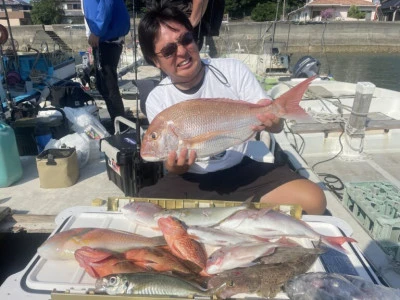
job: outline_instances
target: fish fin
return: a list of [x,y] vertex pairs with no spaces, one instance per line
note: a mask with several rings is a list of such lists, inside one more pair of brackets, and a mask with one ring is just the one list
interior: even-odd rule
[[209,132],[202,134],[198,135],[189,139],[184,139],[185,143],[185,144],[189,145],[189,147],[196,144],[204,142],[206,140],[210,140],[216,137],[227,133],[231,131],[225,130],[220,130],[218,131]]
[[75,254],[75,257],[78,261],[82,261],[86,263],[95,263],[103,261],[108,258],[109,258],[114,255],[111,252],[99,250],[100,249],[94,249],[90,247],[86,246],[84,246],[75,251],[74,256]]
[[201,276],[206,277],[210,277],[211,275],[207,273],[205,269],[201,270],[198,274]]
[[304,94],[308,88],[310,84],[317,76],[315,76],[308,78],[295,86],[280,96],[272,102],[278,105],[283,109],[284,117],[288,119],[302,119],[309,118],[309,116],[299,104],[302,99]]
[[93,267],[89,266],[85,266],[84,268],[87,273],[92,277],[95,278],[99,278],[101,277],[96,271]]
[[256,241],[261,242],[270,242],[270,239],[268,238],[258,236],[254,235],[251,235],[251,237],[253,237]]
[[323,236],[321,241],[330,247],[338,251],[346,254],[347,252],[347,250],[342,247],[342,244],[346,242],[350,243],[351,242],[357,242],[356,240],[350,237],[342,236]]
[[243,206],[244,206],[248,208],[255,208],[255,206],[253,202],[253,201],[256,197],[256,195],[254,195],[249,197],[240,205]]
[[193,240],[198,241],[200,241],[200,239],[197,235],[193,234],[188,234],[188,237]]

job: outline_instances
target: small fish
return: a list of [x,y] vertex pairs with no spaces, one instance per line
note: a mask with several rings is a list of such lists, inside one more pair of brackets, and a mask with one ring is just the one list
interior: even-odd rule
[[285,284],[284,289],[291,300],[317,300],[317,299],[332,300],[338,299],[343,300],[351,300],[355,299],[370,300],[400,300],[400,290],[397,289],[375,284],[366,280],[361,277],[334,273],[315,272],[299,275],[291,279]]
[[294,247],[299,245],[283,238],[274,243],[270,242],[251,244],[242,244],[222,247],[211,254],[207,261],[206,272],[209,274],[217,274],[227,270],[229,270],[240,267],[250,266],[257,263],[253,262],[263,256],[271,255],[277,247]]
[[250,234],[265,238],[270,238],[284,235],[289,236],[306,237],[312,240],[321,241],[328,246],[341,252],[346,253],[345,249],[341,245],[345,242],[356,242],[353,238],[341,236],[327,236],[320,234],[311,228],[308,224],[301,220],[298,220],[286,214],[270,209],[263,209],[257,210],[253,209],[249,209],[238,212],[220,223],[217,228],[229,231],[233,230],[243,234]]
[[184,260],[188,261],[192,263],[200,269],[201,272],[206,266],[207,259],[207,255],[203,245],[196,241],[190,237],[182,223],[177,219],[170,216],[158,219],[158,224],[171,251],[174,255]]
[[87,246],[92,248],[112,251],[117,252],[123,252],[132,248],[160,246],[166,244],[165,240],[162,236],[154,237],[147,237],[132,233],[117,230],[98,228],[75,228],[69,230],[56,233],[43,243],[37,250],[40,256],[46,259],[63,260],[74,259],[74,252],[81,247]]
[[273,298],[280,291],[287,280],[298,274],[301,274],[309,270],[318,257],[318,254],[308,253],[293,261],[282,263],[265,265],[261,264],[244,268],[238,268],[215,275],[209,279],[207,288],[220,299],[225,299],[230,298],[235,295],[243,293],[248,294],[255,294],[260,297],[265,298]]
[[97,280],[95,285],[96,287],[95,292],[100,293],[105,292],[110,295],[132,295],[155,296],[162,296],[179,297],[192,298],[195,296],[209,296],[209,292],[198,285],[179,278],[177,277],[164,274],[144,273],[135,273],[133,274],[116,274],[107,276]]
[[75,251],[75,257],[79,264],[91,277],[96,278],[100,278],[111,274],[122,273],[129,273],[142,272],[146,270],[134,264],[133,262],[126,259],[121,256],[117,256],[112,252],[93,249],[89,247],[85,246]]
[[184,264],[180,259],[175,256],[168,250],[163,247],[146,247],[142,248],[133,249],[129,250],[124,253],[124,257],[128,260],[133,262],[137,265],[147,270],[152,270],[161,272],[173,271],[186,274],[192,273]]
[[281,117],[290,118],[294,116],[306,116],[305,111],[298,105],[314,76],[303,81],[276,99],[268,106],[236,100],[218,98],[206,99],[196,99],[184,101],[169,107],[158,114],[152,121],[143,138],[140,154],[143,159],[149,161],[162,161],[167,159],[169,152],[174,151],[179,152],[184,148],[195,150],[198,158],[214,155],[222,152],[230,147],[240,144],[254,136],[255,132],[251,127],[260,123],[257,117],[258,114],[269,112]]

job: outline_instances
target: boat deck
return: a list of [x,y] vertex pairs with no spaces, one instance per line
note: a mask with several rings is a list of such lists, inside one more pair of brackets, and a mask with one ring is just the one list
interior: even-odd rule
[[[365,155],[365,158],[361,160],[353,160],[340,157],[330,160],[335,155],[313,156],[308,156],[304,157],[311,167],[319,162],[323,162],[315,166],[314,171],[321,174],[331,174],[339,178],[343,183],[360,182],[378,182],[387,181],[400,187],[400,183],[399,162],[400,152],[393,152],[391,153],[376,153]],[[320,178],[324,179],[325,175],[321,175]]]

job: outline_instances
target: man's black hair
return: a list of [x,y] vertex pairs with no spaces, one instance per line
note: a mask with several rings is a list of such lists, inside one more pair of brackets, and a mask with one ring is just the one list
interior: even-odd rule
[[155,66],[153,60],[156,56],[155,51],[155,44],[157,36],[160,30],[161,25],[167,26],[173,30],[175,30],[166,23],[170,21],[174,21],[184,26],[188,31],[192,32],[193,28],[187,16],[178,8],[167,3],[163,4],[157,4],[150,9],[142,18],[139,24],[138,29],[138,34],[139,42],[143,56],[147,63],[151,65]]

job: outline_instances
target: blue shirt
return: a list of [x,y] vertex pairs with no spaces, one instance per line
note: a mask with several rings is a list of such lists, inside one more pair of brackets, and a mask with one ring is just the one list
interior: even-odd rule
[[83,0],[83,10],[86,21],[91,33],[99,37],[101,42],[114,40],[124,36],[130,31],[130,16],[123,0]]

